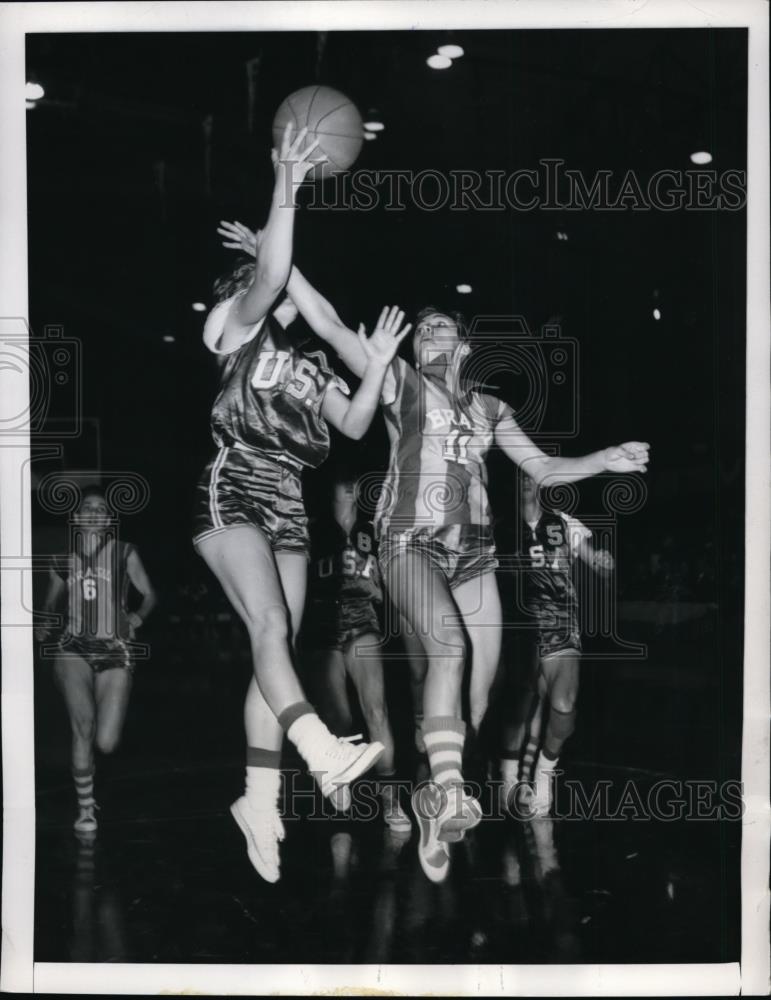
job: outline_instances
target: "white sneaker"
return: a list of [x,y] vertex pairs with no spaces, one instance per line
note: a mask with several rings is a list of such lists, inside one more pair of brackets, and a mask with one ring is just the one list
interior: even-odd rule
[[454,842],[461,840],[467,831],[478,825],[482,818],[482,811],[479,802],[463,790],[462,786],[456,785],[444,790],[442,798],[442,805],[437,816],[438,834],[439,839],[443,841]]
[[[359,736],[336,738],[330,734],[319,746],[312,749],[307,760],[308,768],[318,783],[324,796],[331,796],[335,790],[347,785],[369,769],[383,753],[385,748],[381,742],[353,744],[353,740],[360,738]],[[336,805],[341,796],[336,796],[334,801]]]
[[555,779],[554,770],[536,768],[533,783],[533,794],[529,804],[532,816],[536,818],[543,818],[548,817],[551,811],[553,800],[553,783]]
[[450,863],[449,844],[438,839],[438,826],[436,818],[444,798],[435,785],[427,784],[419,787],[412,795],[412,807],[417,819],[420,836],[418,847],[418,857],[424,873],[428,879],[435,883],[442,882],[448,874]]
[[268,882],[275,883],[280,878],[280,861],[278,844],[284,840],[285,834],[282,822],[275,806],[267,809],[254,809],[244,795],[231,805],[230,810],[237,824],[246,838],[248,857],[256,871]]
[[398,790],[395,786],[385,784],[380,791],[383,804],[383,814],[385,822],[392,831],[402,834],[410,834],[412,830],[412,825],[409,817],[401,806],[398,796]]
[[80,834],[85,833],[92,833],[96,831],[98,826],[96,818],[94,814],[97,807],[96,804],[86,807],[80,809],[77,817],[73,825],[75,832]]

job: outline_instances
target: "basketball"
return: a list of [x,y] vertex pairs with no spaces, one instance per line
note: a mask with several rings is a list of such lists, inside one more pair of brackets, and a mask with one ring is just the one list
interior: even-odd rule
[[363,142],[363,125],[360,113],[351,100],[344,94],[327,86],[313,85],[297,90],[286,98],[277,110],[273,123],[273,140],[275,148],[279,148],[286,125],[291,123],[297,131],[304,127],[308,128],[307,142],[312,142],[318,138],[319,146],[312,156],[322,150],[328,161],[312,169],[306,177],[312,180],[323,180],[332,174],[346,170],[355,162]]

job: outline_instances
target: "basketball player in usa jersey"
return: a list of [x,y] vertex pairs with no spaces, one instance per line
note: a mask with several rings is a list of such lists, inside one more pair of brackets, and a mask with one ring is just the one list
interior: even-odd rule
[[[429,306],[418,313],[413,336],[414,365],[395,356],[383,382],[381,400],[390,442],[389,467],[375,518],[383,576],[391,601],[423,642],[427,667],[423,693],[423,739],[428,755],[433,785],[419,788],[413,802],[420,827],[419,857],[425,873],[433,881],[443,881],[449,869],[449,845],[482,820],[480,804],[463,789],[462,756],[467,729],[460,712],[467,635],[471,653],[470,724],[475,732],[483,719],[500,658],[502,613],[494,571],[497,567],[487,492],[486,455],[493,443],[540,484],[571,482],[604,472],[645,472],[650,452],[647,443],[631,442],[576,458],[545,455],[520,428],[510,407],[492,396],[462,387],[460,373],[468,348],[462,316]],[[306,321],[357,376],[364,372],[367,360],[359,338],[341,320],[334,308],[294,267],[286,288]],[[237,222],[220,231],[245,244],[249,239],[248,230]],[[405,316],[395,307],[382,313],[380,324],[400,326]]]
[[349,680],[354,688],[369,735],[382,743],[385,749],[374,768],[386,824],[397,833],[410,834],[411,821],[399,804],[395,764],[394,741],[388,714],[381,647],[383,638],[377,606],[382,604],[383,594],[373,524],[358,508],[356,475],[342,469],[333,477],[331,515],[321,519],[313,532],[312,571],[303,641],[309,655],[309,666],[318,690],[318,704],[323,708],[323,716],[334,731],[342,734],[353,732],[353,714],[348,693]]
[[[104,496],[95,489],[84,494],[76,520],[80,528],[76,550],[57,560],[49,572],[49,585],[42,610],[53,613],[65,605],[65,627],[52,668],[66,705],[72,729],[71,764],[79,811],[74,826],[77,833],[93,833],[97,828],[94,793],[95,749],[111,754],[119,744],[129,702],[134,668],[130,641],[156,605],[156,595],[135,546],[106,535],[105,528],[108,510]],[[131,585],[142,598],[137,611],[129,611],[128,600]],[[48,635],[46,627],[36,629],[36,638],[42,642]]]
[[[535,629],[535,668],[532,678],[532,691],[525,694],[514,722],[506,727],[501,765],[502,792],[507,801],[525,775],[526,760],[519,761],[529,717],[530,721],[530,740],[536,740],[542,735],[540,751],[536,753],[532,785],[522,785],[524,807],[535,817],[547,817],[552,807],[554,775],[562,748],[575,729],[580,662],[582,650],[578,613],[578,599],[572,573],[576,558],[603,577],[614,570],[614,559],[610,552],[595,548],[591,542],[592,532],[576,518],[557,511],[542,508],[537,483],[525,473],[520,479],[520,541],[518,547],[523,573],[523,608],[527,625]],[[541,734],[541,712],[546,714],[545,731]]]
[[352,400],[321,352],[304,353],[286,330],[298,312],[284,293],[291,266],[293,230],[297,190],[319,157],[311,158],[318,143],[305,144],[306,128],[292,142],[290,126],[286,127],[280,152],[273,151],[275,186],[270,211],[254,256],[214,288],[218,301],[205,321],[204,344],[221,359],[221,385],[211,413],[212,434],[217,450],[199,481],[194,519],[194,543],[248,629],[255,671],[247,692],[244,714],[247,742],[246,789],[230,809],[246,840],[249,859],[263,878],[274,883],[280,876],[278,845],[284,834],[278,808],[281,748],[285,732],[320,784],[322,792],[343,809],[350,801],[348,784],[372,765],[384,749],[380,743],[353,745],[333,736],[307,701],[293,666],[293,644],[299,630],[305,598],[308,556],[308,530],[301,488],[302,468],[318,466],[329,450],[329,423],[349,437],[360,438],[368,428],[378,404],[385,372],[407,332],[390,323],[368,341],[361,327],[358,336],[365,359],[360,386]]

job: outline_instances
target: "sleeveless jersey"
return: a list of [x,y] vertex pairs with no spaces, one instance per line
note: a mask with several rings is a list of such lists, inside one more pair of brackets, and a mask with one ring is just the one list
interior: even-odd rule
[[525,562],[525,601],[531,608],[547,604],[557,604],[565,608],[574,607],[577,599],[571,572],[574,552],[581,538],[591,537],[591,532],[576,519],[557,512],[551,513],[544,512],[534,527],[523,520],[521,524],[521,552]]
[[441,372],[420,372],[398,357],[391,365],[397,391],[393,402],[383,405],[390,446],[389,466],[374,520],[379,536],[386,532],[415,532],[423,529],[436,530],[455,524],[488,526],[492,523],[487,491],[486,455],[491,445],[501,406],[498,400],[476,392],[470,393],[464,405],[460,405],[451,392]]
[[129,584],[127,561],[133,548],[131,544],[108,538],[94,552],[87,552],[84,546],[65,556],[57,558],[54,569],[67,585],[67,633],[86,641],[93,639],[117,639],[130,637],[127,603]]
[[318,540],[313,551],[310,585],[312,597],[317,601],[342,602],[357,600],[382,601],[382,585],[377,561],[373,526],[371,521],[361,518],[356,521],[348,535],[334,519],[329,526],[320,526],[314,534]]
[[[271,316],[267,316],[253,336],[237,350],[225,356],[220,390],[212,408],[211,427],[215,442],[219,447],[237,445],[304,466],[316,467],[326,458],[329,448],[329,430],[320,410],[326,389],[333,384],[347,394],[347,385],[335,375],[321,351],[304,353],[293,345],[287,333]],[[208,318],[204,338],[211,345],[213,328],[222,327],[233,299],[228,299],[214,308]]]

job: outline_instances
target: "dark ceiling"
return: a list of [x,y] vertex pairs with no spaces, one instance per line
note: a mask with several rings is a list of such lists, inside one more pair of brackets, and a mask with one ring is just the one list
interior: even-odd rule
[[[200,343],[201,316],[191,311],[192,300],[210,301],[211,281],[232,262],[215,237],[216,220],[233,216],[253,225],[262,219],[270,187],[270,122],[285,95],[307,83],[322,82],[347,92],[363,112],[376,109],[386,126],[376,141],[365,143],[357,167],[374,170],[532,170],[544,158],[558,158],[588,177],[603,169],[620,178],[631,169],[644,180],[659,169],[696,171],[688,156],[701,148],[712,152],[711,171],[746,169],[746,32],[742,30],[508,31],[454,32],[54,35],[28,36],[28,77],[41,81],[47,96],[28,115],[30,312],[35,331],[52,322],[83,341],[86,411],[101,420],[104,466],[136,468],[155,481],[160,503],[179,504],[208,449],[207,415],[216,375]],[[382,303],[398,302],[410,310],[429,301],[462,307],[471,315],[520,314],[534,330],[553,317],[579,346],[581,435],[565,449],[579,452],[626,437],[648,438],[657,450],[661,502],[672,502],[683,486],[671,470],[685,469],[712,488],[742,449],[744,334],[744,211],[424,211],[410,205],[401,211],[314,211],[305,206],[297,219],[296,258],[350,322],[373,319]],[[446,71],[429,70],[424,59],[447,40],[463,45],[466,55]],[[458,281],[473,285],[471,296],[455,295]],[[248,84],[250,62],[254,84],[252,104]]]

